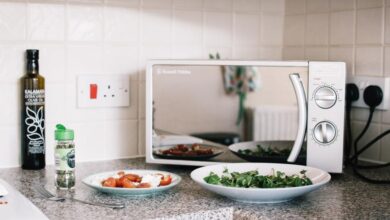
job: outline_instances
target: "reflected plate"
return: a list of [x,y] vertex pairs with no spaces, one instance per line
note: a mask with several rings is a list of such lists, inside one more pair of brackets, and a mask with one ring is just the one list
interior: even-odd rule
[[183,155],[183,156],[167,154],[163,154],[162,151],[167,150],[173,147],[175,146],[167,146],[155,148],[153,150],[153,155],[157,156],[157,157],[166,159],[189,160],[207,160],[222,154],[226,150],[222,147],[219,147],[211,145],[203,144],[198,144],[202,147],[212,148],[213,154],[205,155],[195,155],[187,156]]
[[[292,148],[294,141],[251,141],[249,142],[242,142],[230,145],[229,148],[230,151],[237,156],[247,161],[252,162],[256,162],[279,163],[286,163],[289,155],[259,155],[259,156],[240,153],[239,154],[239,150],[248,150],[257,151],[258,149],[257,145],[259,145],[263,148],[267,148],[269,147],[281,149]],[[295,163],[298,164],[306,164],[306,155],[302,150],[298,157]]]
[[[275,203],[284,202],[318,189],[330,181],[331,177],[329,173],[319,169],[305,166],[289,164],[263,163],[229,163],[225,164],[221,164],[202,167],[195,170],[191,173],[191,178],[202,187],[207,190],[240,202],[255,203]],[[209,184],[204,181],[204,177],[208,176],[212,172],[220,176],[226,168],[231,172],[244,172],[258,170],[260,175],[269,175],[273,170],[283,172],[287,175],[299,174],[303,170],[307,170],[306,175],[313,183],[312,185],[295,187],[277,188],[250,188],[228,187],[226,186]]]
[[[180,183],[181,177],[175,174],[168,172],[156,170],[116,170],[118,171],[113,171],[94,174],[87,177],[81,181],[88,186],[97,190],[101,192],[115,195],[126,196],[141,196],[159,193],[170,189]],[[153,174],[160,173],[164,175],[170,175],[172,178],[172,183],[166,186],[161,186],[153,188],[126,188],[104,187],[100,184],[104,179],[115,176],[119,171],[123,171],[127,174],[128,173],[136,174],[142,176],[149,174]]]

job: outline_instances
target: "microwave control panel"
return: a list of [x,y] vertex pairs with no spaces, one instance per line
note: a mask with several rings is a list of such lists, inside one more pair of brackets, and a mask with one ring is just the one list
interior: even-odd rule
[[345,63],[341,62],[309,62],[308,108],[307,147],[307,165],[320,168],[333,173],[341,173],[343,166],[343,149],[345,100],[346,68]]

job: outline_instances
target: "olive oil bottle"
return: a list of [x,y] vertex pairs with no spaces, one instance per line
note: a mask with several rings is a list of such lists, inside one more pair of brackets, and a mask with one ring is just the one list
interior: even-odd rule
[[22,169],[37,170],[45,168],[45,80],[39,73],[39,50],[30,49],[26,51],[27,64],[26,73],[22,80],[22,118],[21,122],[22,134]]

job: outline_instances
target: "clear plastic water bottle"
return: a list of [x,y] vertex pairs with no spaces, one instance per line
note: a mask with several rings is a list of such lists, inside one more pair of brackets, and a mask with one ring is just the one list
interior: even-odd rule
[[56,124],[55,137],[56,142],[55,151],[55,184],[58,189],[70,189],[74,188],[75,184],[75,151],[74,136],[74,132],[72,129],[68,129],[64,126],[60,124]]

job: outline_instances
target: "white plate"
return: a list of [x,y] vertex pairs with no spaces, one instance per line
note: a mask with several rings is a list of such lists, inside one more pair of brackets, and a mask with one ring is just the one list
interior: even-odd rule
[[[265,163],[231,163],[227,164],[221,164],[202,167],[195,170],[191,173],[191,178],[205,189],[237,201],[252,203],[275,203],[287,201],[315,190],[319,188],[330,181],[331,177],[327,172],[319,169],[305,166],[287,164]],[[260,175],[267,175],[271,174],[272,170],[284,172],[287,175],[299,174],[299,171],[306,170],[306,176],[311,179],[313,185],[283,188],[247,188],[229,187],[218,185],[209,184],[204,181],[204,177],[208,176],[212,172],[213,172],[220,176],[226,168],[231,172],[243,172],[255,170],[258,170]]]
[[[163,171],[153,170],[116,170],[118,171],[113,171],[95,174],[87,177],[81,181],[88,186],[93,188],[101,192],[117,195],[126,196],[131,196],[148,195],[162,192],[170,189],[175,186],[181,181],[181,177],[175,174]],[[119,171],[123,171],[127,174],[129,173],[134,174],[138,174],[136,175],[143,176],[149,174],[153,174],[160,173],[164,175],[170,175],[172,178],[172,183],[166,186],[161,186],[153,188],[124,188],[104,187],[100,184],[103,180],[116,175]]]

